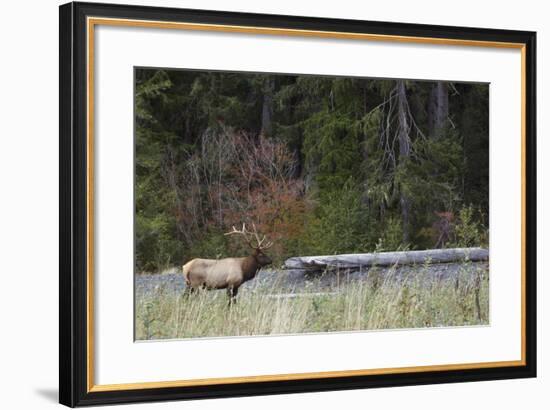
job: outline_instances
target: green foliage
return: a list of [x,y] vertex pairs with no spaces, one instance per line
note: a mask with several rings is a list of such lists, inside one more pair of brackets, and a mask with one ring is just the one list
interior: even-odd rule
[[[296,254],[380,251],[410,248],[416,249],[436,246],[437,236],[433,226],[437,213],[445,212],[457,216],[450,242],[467,246],[487,245],[488,239],[482,216],[488,216],[488,84],[448,84],[448,119],[430,134],[430,107],[434,82],[385,80],[299,75],[277,75],[181,70],[135,69],[136,159],[135,165],[136,267],[138,271],[157,272],[195,257],[217,257],[241,255],[249,250],[222,236],[234,224],[254,222],[277,243],[269,252],[277,264]],[[399,137],[398,98],[404,98],[408,127],[406,134],[409,150],[401,151]],[[464,204],[472,204],[474,215],[463,214]],[[405,87],[406,95],[397,96],[397,84]],[[259,137],[267,121],[270,132]]]
[[368,224],[368,216],[361,204],[361,197],[360,192],[350,179],[340,188],[336,188],[323,194],[317,207],[310,219],[306,228],[305,238],[307,249],[311,254],[330,254],[343,253],[364,252],[367,240]]
[[149,103],[159,98],[165,101],[165,95],[163,92],[168,89],[173,85],[166,72],[162,70],[155,71],[152,76],[143,81],[138,83],[135,94],[136,103],[135,106],[137,119],[141,120],[154,122],[155,120],[151,112],[152,110]]
[[455,240],[452,245],[459,247],[488,246],[488,235],[486,230],[475,216],[475,209],[470,205],[462,208],[459,212],[458,217],[458,222],[454,224],[454,230]]
[[401,250],[405,250],[408,248],[408,244],[403,244],[402,240],[403,238],[403,231],[401,221],[396,217],[391,216],[385,220],[383,224],[383,228],[381,230],[381,234],[376,245],[375,251],[379,252]]
[[463,184],[460,192],[464,203],[469,203],[477,205],[485,215],[489,213],[489,157],[488,153],[489,145],[489,101],[488,84],[457,84],[456,86],[461,98],[452,99],[452,107],[457,113],[455,118],[463,141],[463,173],[461,177]]
[[136,216],[136,258],[139,264],[138,269],[145,271],[156,272],[160,272],[172,266],[181,264],[181,247],[179,241],[175,240],[173,230],[174,222],[170,217],[163,214],[148,218],[139,213]]
[[316,175],[316,180],[320,190],[329,190],[336,186],[341,186],[351,178],[357,178],[361,162],[360,149],[360,141],[355,121],[344,115],[323,111],[314,115],[306,121],[303,148],[306,159],[306,166],[308,170]]

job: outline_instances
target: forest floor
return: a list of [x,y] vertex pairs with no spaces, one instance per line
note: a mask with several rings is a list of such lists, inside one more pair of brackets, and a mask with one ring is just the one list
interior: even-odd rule
[[169,273],[154,275],[139,274],[135,276],[135,336],[137,340],[168,339],[195,337],[239,336],[410,328],[487,325],[489,321],[489,266],[487,262],[467,262],[463,263],[432,264],[386,268],[372,268],[362,272],[327,272],[323,274],[305,274],[300,271],[261,270],[257,277],[240,287],[237,303],[230,308],[225,290],[201,291],[189,297],[183,295],[185,284],[181,273]]

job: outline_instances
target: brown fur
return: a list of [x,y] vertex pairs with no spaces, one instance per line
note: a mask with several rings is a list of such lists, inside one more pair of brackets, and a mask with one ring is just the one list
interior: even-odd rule
[[256,249],[253,254],[247,257],[236,258],[214,259],[202,259],[196,258],[183,265],[183,273],[187,288],[191,291],[199,288],[214,289],[227,289],[231,300],[236,297],[239,287],[245,282],[254,278],[261,267],[271,264],[271,259],[261,252],[261,250]]

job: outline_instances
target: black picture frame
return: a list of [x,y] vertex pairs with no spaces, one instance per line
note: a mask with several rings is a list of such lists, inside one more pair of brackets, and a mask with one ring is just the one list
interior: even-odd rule
[[[59,339],[59,402],[68,406],[76,406],[168,400],[196,399],[337,390],[536,377],[536,110],[536,36],[535,32],[365,21],[241,13],[77,2],[60,6],[59,62],[60,104],[59,110],[60,138],[60,160],[59,164],[60,204]],[[524,257],[525,319],[524,323],[525,361],[521,366],[458,369],[386,374],[271,381],[258,381],[200,386],[188,386],[101,391],[90,391],[88,380],[87,349],[88,332],[87,327],[87,194],[87,88],[86,21],[89,16],[104,18],[112,18],[303,30],[307,30],[474,41],[517,43],[523,45],[525,54],[525,79],[524,86],[525,116],[524,197],[525,248]]]

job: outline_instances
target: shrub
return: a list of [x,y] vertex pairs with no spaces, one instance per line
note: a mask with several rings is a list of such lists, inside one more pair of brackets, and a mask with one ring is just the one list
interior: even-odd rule
[[368,216],[365,210],[361,205],[361,196],[359,188],[349,179],[341,188],[335,188],[331,191],[324,193],[316,210],[311,217],[306,228],[306,240],[309,253],[318,254],[353,253],[365,251],[368,228]]
[[486,229],[482,224],[479,219],[476,219],[473,206],[470,205],[459,210],[458,221],[453,225],[454,240],[450,245],[455,247],[459,247],[488,246],[488,233]]

